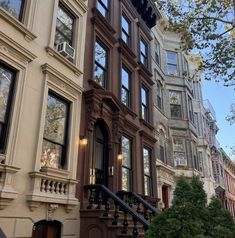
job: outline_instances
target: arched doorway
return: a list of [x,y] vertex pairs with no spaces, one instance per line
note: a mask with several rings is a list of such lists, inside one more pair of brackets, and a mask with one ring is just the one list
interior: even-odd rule
[[106,125],[103,120],[99,119],[98,119],[94,126],[93,137],[93,146],[92,150],[91,167],[92,175],[91,173],[92,179],[92,183],[97,184],[103,184],[108,187],[108,178],[109,158],[109,152],[108,145],[109,137]]
[[58,221],[52,221],[42,220],[34,224],[32,234],[32,238],[61,238],[61,223]]

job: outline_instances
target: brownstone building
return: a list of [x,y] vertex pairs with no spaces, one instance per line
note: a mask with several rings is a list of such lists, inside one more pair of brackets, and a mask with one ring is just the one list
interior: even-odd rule
[[[91,184],[102,184],[114,194],[119,191],[134,192],[156,201],[157,191],[153,184],[156,180],[156,173],[154,155],[154,146],[155,140],[153,132],[152,91],[151,54],[150,45],[151,37],[150,30],[155,24],[159,14],[152,1],[135,1],[123,0],[119,1],[97,0],[89,0],[88,5],[89,9],[87,19],[86,43],[84,65],[84,93],[82,105],[80,136],[85,143],[81,147],[78,163],[78,172],[79,184],[78,195],[81,201],[81,207],[85,208],[88,202],[88,196],[84,189],[84,185]],[[87,237],[92,237],[92,232],[97,231],[96,236],[105,238],[100,227],[89,229],[81,210],[81,238],[85,231]],[[90,219],[86,219],[88,223],[95,222]]]

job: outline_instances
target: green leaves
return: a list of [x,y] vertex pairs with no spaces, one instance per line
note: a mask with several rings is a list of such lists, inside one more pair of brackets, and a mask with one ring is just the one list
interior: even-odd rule
[[235,224],[231,216],[222,206],[221,202],[216,198],[212,198],[211,203],[207,206],[206,194],[203,188],[203,184],[198,177],[193,177],[190,182],[183,176],[179,178],[174,192],[174,196],[172,206],[162,213],[155,216],[145,236],[147,238],[226,238],[235,238]]
[[181,49],[187,51],[196,50],[200,52],[204,63],[204,78],[208,80],[213,78],[216,79],[224,80],[226,85],[235,85],[235,24],[233,24],[234,19],[233,0],[227,0],[222,1],[214,0],[190,1],[184,0],[178,1],[162,0],[157,1],[161,5],[164,12],[167,16],[170,24],[167,30],[181,34],[181,42],[182,44]]

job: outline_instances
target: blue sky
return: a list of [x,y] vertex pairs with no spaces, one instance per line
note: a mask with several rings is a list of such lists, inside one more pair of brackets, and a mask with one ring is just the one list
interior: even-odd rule
[[234,87],[227,87],[223,86],[222,82],[218,83],[217,83],[213,81],[204,81],[203,84],[203,90],[202,88],[204,100],[208,99],[212,105],[216,113],[217,126],[219,127],[219,130],[217,134],[217,138],[221,146],[231,158],[231,159],[235,159],[235,155],[231,156],[231,152],[230,147],[235,146],[235,123],[231,125],[230,124],[225,118],[229,113],[230,115],[230,107],[231,103],[235,103],[235,91]]

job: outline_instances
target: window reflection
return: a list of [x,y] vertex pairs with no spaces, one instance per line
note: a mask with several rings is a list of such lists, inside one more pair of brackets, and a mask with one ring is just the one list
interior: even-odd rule
[[124,136],[122,136],[122,154],[123,158],[122,163],[122,190],[129,191],[131,191],[131,169],[132,171],[131,164],[131,140],[128,138]]
[[24,0],[0,0],[0,7],[4,8],[7,11],[14,17],[19,20],[21,20],[22,19],[24,3]]
[[95,45],[95,65],[94,76],[94,80],[103,87],[107,86],[106,85],[106,81],[107,65],[107,50],[98,42],[96,42]]
[[69,107],[68,103],[64,101],[60,98],[50,93],[48,96],[45,122],[44,131],[44,136],[42,150],[41,165],[51,167],[57,168],[65,166],[65,157],[66,135],[66,129],[68,118],[68,113]]
[[12,95],[13,91],[13,87],[15,74],[12,70],[11,72],[6,66],[0,65],[0,153],[3,153],[7,137],[7,129],[9,118],[11,102]]
[[130,106],[130,73],[123,65],[122,70],[121,76],[122,78],[122,84],[121,99],[122,103],[126,105],[126,106]]

